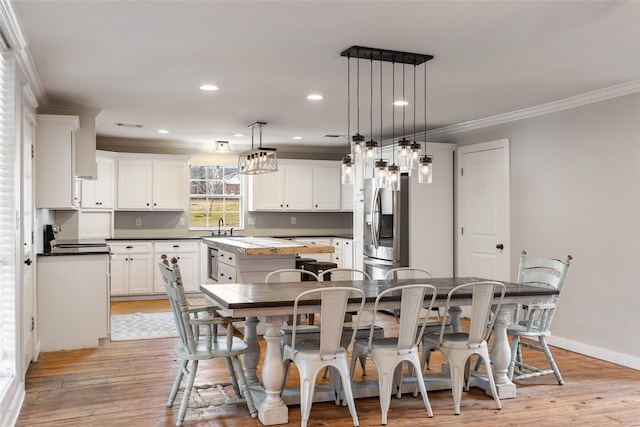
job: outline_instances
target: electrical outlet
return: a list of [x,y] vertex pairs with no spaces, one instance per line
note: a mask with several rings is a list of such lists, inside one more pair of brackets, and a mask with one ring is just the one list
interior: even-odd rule
[[255,217],[251,216],[249,216],[248,219],[248,225],[255,225]]
[[141,218],[137,218],[136,221],[136,225],[137,227],[141,227]]
[[296,217],[291,217],[291,224],[294,225],[296,224]]
[[184,217],[180,217],[179,221],[179,225],[182,226],[186,225],[185,224],[185,219]]

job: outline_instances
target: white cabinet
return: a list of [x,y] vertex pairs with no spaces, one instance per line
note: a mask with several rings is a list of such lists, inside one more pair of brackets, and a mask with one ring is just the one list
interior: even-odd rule
[[81,183],[82,194],[81,192],[81,207],[84,209],[90,208],[105,209],[110,209],[114,208],[113,197],[115,161],[112,157],[96,156],[97,168],[97,180],[83,180]]
[[117,184],[117,209],[122,210],[185,210],[187,206],[187,164],[185,160],[155,159],[148,157],[132,157],[118,159]]
[[[289,211],[293,212],[320,211],[334,212],[343,210],[343,202],[342,187],[340,179],[340,163],[333,161],[289,160],[279,160],[278,165],[278,172],[251,176],[249,183],[249,211]],[[348,193],[344,195],[346,205],[350,205]]]
[[340,164],[332,161],[330,165],[313,167],[313,209],[316,211],[337,211],[341,210],[341,176],[340,178],[341,169]]
[[79,126],[79,118],[75,116],[37,115],[37,121],[35,151],[36,181],[36,207],[52,209],[77,209],[79,201],[78,187],[75,178],[75,133]]
[[218,283],[262,283],[269,272],[280,269],[295,268],[295,261],[294,257],[287,255],[278,256],[276,255],[250,255],[240,254],[222,249],[218,249]]
[[[173,257],[177,257],[185,292],[199,292],[200,278],[200,242],[184,241],[177,240],[175,241],[154,242],[154,258],[155,264],[159,263],[163,254],[167,254],[169,261]],[[154,271],[154,292],[164,294],[166,292],[162,278],[156,268]]]
[[153,284],[153,278],[154,266],[156,265],[153,254],[153,246],[151,242],[122,242],[122,243],[109,243],[112,254],[110,269],[111,273],[111,296],[126,295],[139,295],[152,294],[154,289]]
[[331,261],[332,262],[336,263],[338,268],[355,268],[353,264],[353,243],[352,239],[340,238],[333,238],[332,243],[336,251],[332,254]]

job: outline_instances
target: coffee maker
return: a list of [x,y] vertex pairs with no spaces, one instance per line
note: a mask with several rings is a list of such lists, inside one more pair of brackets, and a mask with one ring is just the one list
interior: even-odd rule
[[46,224],[44,231],[44,253],[50,253],[52,249],[52,242],[54,242],[56,238],[56,234],[61,231],[61,226],[54,224]]

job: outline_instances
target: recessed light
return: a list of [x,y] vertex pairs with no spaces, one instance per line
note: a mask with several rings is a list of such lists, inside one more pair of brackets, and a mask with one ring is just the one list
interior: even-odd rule
[[405,106],[409,104],[409,102],[403,100],[399,100],[394,102],[393,105],[398,106]]
[[163,129],[161,129],[157,131],[158,133],[167,134],[169,133],[169,130]]
[[322,100],[323,98],[323,96],[319,94],[311,94],[306,97],[309,100]]
[[215,91],[219,89],[218,87],[212,84],[204,84],[199,87],[201,90],[208,91]]
[[241,133],[236,133],[231,136],[236,137],[242,137],[245,135]]
[[144,126],[140,124],[128,123],[115,123],[115,125],[119,127],[136,128],[141,128]]
[[303,139],[303,137],[299,136],[293,136],[292,139],[299,140]]

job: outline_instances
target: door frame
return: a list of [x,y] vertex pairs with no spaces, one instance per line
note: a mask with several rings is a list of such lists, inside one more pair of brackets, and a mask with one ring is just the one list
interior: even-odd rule
[[463,146],[459,146],[456,151],[456,171],[455,175],[456,185],[456,202],[455,233],[456,253],[455,266],[456,276],[461,276],[461,263],[463,246],[462,241],[462,234],[460,224],[467,213],[463,211],[465,205],[462,202],[461,193],[460,189],[461,185],[460,181],[462,164],[462,156],[470,153],[501,149],[503,150],[502,162],[506,172],[506,183],[504,183],[506,190],[505,198],[506,198],[505,208],[507,211],[505,216],[506,222],[503,229],[504,235],[505,254],[507,258],[504,273],[505,277],[501,280],[511,280],[511,268],[510,255],[511,251],[510,210],[510,140],[507,138],[484,142]]

